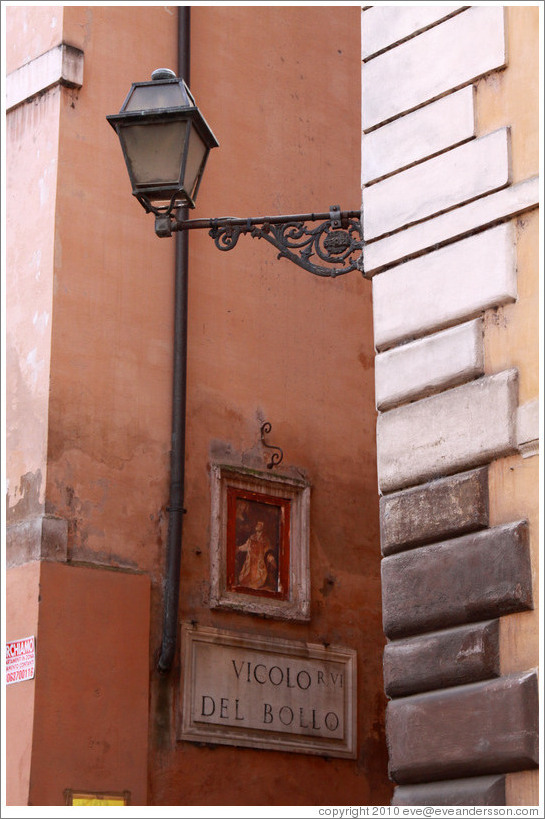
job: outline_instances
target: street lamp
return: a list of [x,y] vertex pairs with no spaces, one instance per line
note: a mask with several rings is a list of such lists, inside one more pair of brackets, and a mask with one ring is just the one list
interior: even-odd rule
[[151,81],[133,83],[118,115],[109,115],[107,119],[116,131],[120,140],[134,195],[147,211],[159,215],[170,214],[175,207],[194,207],[197,194],[208,155],[211,149],[220,145],[200,112],[187,85],[169,69],[158,69],[153,72]]
[[[169,520],[164,598],[163,637],[157,668],[162,673],[171,671],[177,642],[177,626],[184,489],[187,328],[187,230],[207,228],[219,251],[228,251],[235,247],[240,236],[245,234],[264,239],[278,250],[278,258],[286,258],[315,275],[333,277],[355,270],[363,271],[362,253],[363,245],[360,211],[341,211],[339,206],[332,206],[328,212],[251,218],[187,219],[187,209],[194,206],[209,152],[218,142],[199,110],[186,83],[167,68],[153,71],[151,82],[133,83],[119,114],[106,117],[120,140],[134,195],[146,211],[155,214],[155,232],[160,237],[169,237],[174,232],[181,232],[176,250],[176,272],[174,304],[174,344],[171,471],[169,502]],[[281,461],[276,451],[268,468]],[[315,227],[308,227],[309,222],[322,222]],[[261,432],[264,446],[263,435],[268,425],[263,425]]]
[[[263,238],[279,251],[278,258],[286,258],[315,275],[333,277],[358,269],[363,273],[362,253],[363,243],[360,211],[341,211],[339,206],[332,206],[328,212],[247,218],[185,219],[184,208],[193,208],[210,150],[219,144],[197,106],[188,86],[169,69],[157,69],[149,82],[133,83],[119,114],[106,117],[116,131],[120,140],[134,195],[146,210],[155,214],[155,232],[160,237],[170,237],[173,232],[207,228],[218,249],[224,251],[233,249],[241,235],[249,234],[255,238]],[[322,222],[317,227],[309,228],[307,222]]]

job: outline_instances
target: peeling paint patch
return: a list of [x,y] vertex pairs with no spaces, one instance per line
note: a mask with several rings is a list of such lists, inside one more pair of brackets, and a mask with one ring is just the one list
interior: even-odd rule
[[41,496],[42,474],[40,469],[35,472],[28,472],[21,476],[19,485],[15,489],[12,498],[8,490],[6,500],[6,518],[8,523],[19,521],[31,516],[35,516],[43,511],[43,503]]

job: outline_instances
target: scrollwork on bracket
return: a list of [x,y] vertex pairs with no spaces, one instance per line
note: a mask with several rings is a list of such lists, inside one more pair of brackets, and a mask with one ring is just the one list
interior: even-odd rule
[[[286,258],[306,270],[318,276],[333,278],[355,270],[363,272],[362,263],[363,238],[360,219],[355,218],[343,219],[343,227],[333,227],[332,218],[310,229],[303,221],[294,221],[281,224],[274,224],[265,220],[261,225],[251,224],[249,219],[246,224],[235,224],[224,221],[213,223],[209,233],[219,250],[226,251],[233,249],[236,245],[240,236],[250,233],[253,238],[263,238],[279,251],[278,258]],[[317,264],[312,260],[313,256],[326,264]]]

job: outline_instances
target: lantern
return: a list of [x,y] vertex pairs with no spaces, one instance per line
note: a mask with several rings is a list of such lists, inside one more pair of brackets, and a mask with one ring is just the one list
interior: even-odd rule
[[157,213],[169,213],[176,207],[195,208],[195,201],[209,152],[219,144],[198,108],[187,84],[168,69],[159,69],[153,72],[151,81],[133,83],[119,114],[107,116],[108,120],[117,133],[120,140],[134,195],[147,211]]

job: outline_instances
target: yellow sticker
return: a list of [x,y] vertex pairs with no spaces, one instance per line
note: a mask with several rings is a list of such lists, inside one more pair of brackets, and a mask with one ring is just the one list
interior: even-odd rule
[[125,801],[121,798],[111,798],[107,799],[93,798],[74,798],[71,804],[75,806],[84,805],[125,805]]
[[123,806],[127,804],[127,800],[123,795],[94,793],[71,792],[66,794],[71,796],[67,803],[76,806],[96,806],[101,805],[108,806],[115,805]]

